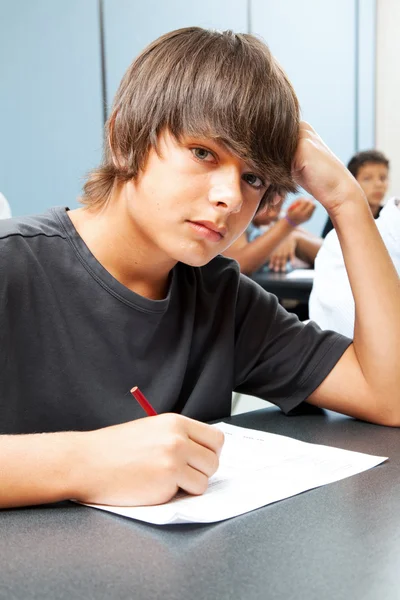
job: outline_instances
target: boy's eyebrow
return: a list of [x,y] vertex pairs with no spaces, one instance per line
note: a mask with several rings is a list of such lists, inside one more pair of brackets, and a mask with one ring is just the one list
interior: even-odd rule
[[217,147],[222,150],[231,154],[233,154],[229,149],[227,145],[221,140],[214,138],[207,137],[201,134],[195,135],[197,134],[181,134],[180,139],[180,143],[191,144],[199,143],[200,145],[209,146],[213,146]]
[[250,159],[245,160],[233,151],[224,141],[220,139],[208,138],[203,135],[196,135],[182,134],[180,141],[182,143],[198,143],[205,146],[211,146],[210,148],[212,151],[212,145],[223,151],[242,160],[249,169],[264,179],[266,179],[266,174],[263,173],[259,166]]

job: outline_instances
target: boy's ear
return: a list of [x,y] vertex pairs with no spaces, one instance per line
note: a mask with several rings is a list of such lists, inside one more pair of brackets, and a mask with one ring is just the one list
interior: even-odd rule
[[269,207],[278,205],[283,203],[285,196],[276,184],[270,184],[265,192],[259,207],[257,214],[261,214],[264,210],[268,210]]
[[283,203],[285,196],[275,191],[273,197],[270,202],[270,205],[275,207],[276,206]]

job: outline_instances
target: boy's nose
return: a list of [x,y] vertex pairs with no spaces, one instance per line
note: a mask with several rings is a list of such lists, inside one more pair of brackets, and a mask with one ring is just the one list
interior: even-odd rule
[[209,201],[217,208],[221,209],[222,211],[232,213],[239,212],[242,206],[243,200],[240,180],[238,181],[233,178],[229,181],[214,183],[209,190]]
[[386,184],[385,182],[380,179],[375,179],[373,182],[374,186],[380,188],[385,186]]

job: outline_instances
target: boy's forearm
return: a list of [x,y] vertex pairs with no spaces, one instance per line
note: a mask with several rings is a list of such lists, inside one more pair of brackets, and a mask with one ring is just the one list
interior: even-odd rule
[[79,463],[78,450],[83,434],[78,432],[23,435],[6,435],[0,436],[0,508],[5,508],[48,503],[74,498],[74,470]]
[[323,240],[316,236],[310,235],[300,229],[296,231],[296,255],[299,259],[312,265],[314,264],[315,259],[318,252],[321,247]]
[[394,399],[399,397],[400,389],[400,370],[398,363],[400,344],[400,281],[398,276],[366,203],[362,197],[349,198],[349,202],[342,205],[338,215],[330,215],[338,234],[355,302],[355,314],[354,347],[366,381],[373,387],[378,398]]
[[241,272],[246,274],[250,274],[262,267],[268,259],[270,255],[273,251],[294,229],[285,219],[281,219],[264,233],[253,241],[249,243],[236,253],[229,253],[229,249],[226,254],[237,260],[240,266]]

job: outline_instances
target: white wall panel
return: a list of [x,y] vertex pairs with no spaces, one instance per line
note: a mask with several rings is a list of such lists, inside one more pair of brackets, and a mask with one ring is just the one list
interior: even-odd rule
[[377,105],[376,122],[376,146],[387,155],[391,163],[391,178],[389,194],[400,196],[400,112],[399,108],[400,88],[400,0],[378,0],[377,7],[377,77],[376,100]]

